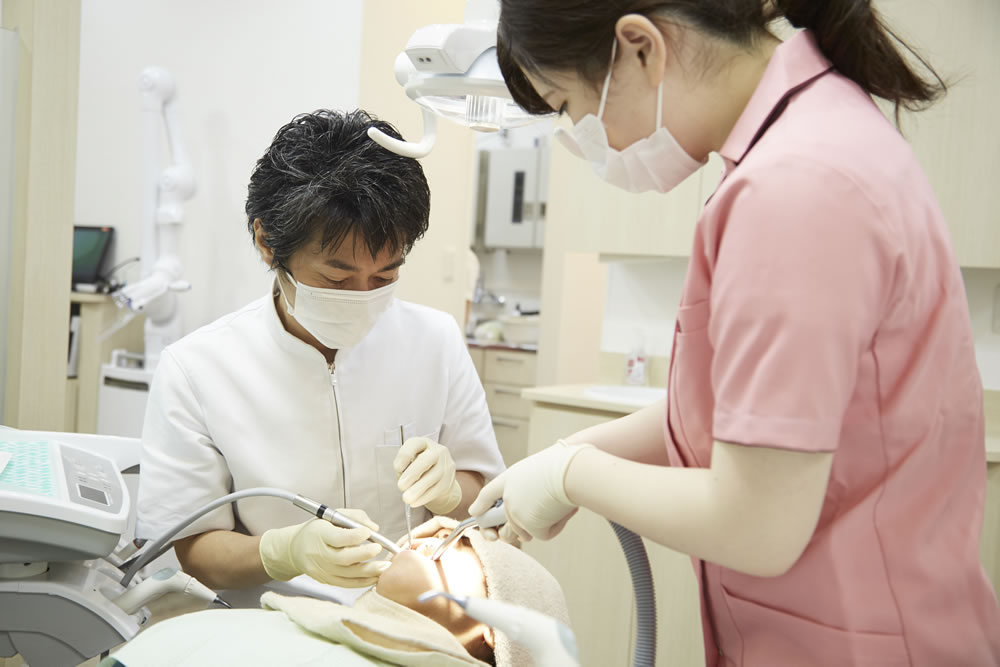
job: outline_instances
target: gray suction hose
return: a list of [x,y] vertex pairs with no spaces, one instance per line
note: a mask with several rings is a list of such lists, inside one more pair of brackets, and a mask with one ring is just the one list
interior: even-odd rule
[[635,649],[633,667],[654,667],[656,654],[657,630],[655,595],[654,585],[647,553],[641,537],[635,533],[614,522],[609,521],[622,547],[632,579],[636,610]]

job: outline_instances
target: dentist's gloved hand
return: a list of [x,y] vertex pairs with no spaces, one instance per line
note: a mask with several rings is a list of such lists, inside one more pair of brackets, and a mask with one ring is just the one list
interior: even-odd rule
[[566,495],[564,482],[567,469],[575,456],[584,449],[593,447],[587,444],[571,446],[560,440],[554,445],[516,463],[485,486],[469,509],[470,516],[477,516],[489,510],[499,498],[503,498],[508,523],[499,531],[499,538],[512,543],[515,539],[526,541],[536,537],[545,540],[555,537],[578,509]]
[[374,585],[383,571],[389,566],[389,560],[372,561],[382,550],[382,546],[367,541],[373,531],[379,530],[363,510],[339,509],[341,513],[362,524],[364,528],[350,529],[340,528],[325,520],[316,518],[300,524],[266,531],[261,537],[259,555],[265,571],[272,579],[287,581],[301,574],[305,574],[320,582],[343,587],[358,588]]
[[461,488],[456,478],[456,466],[448,448],[428,438],[409,438],[400,449],[394,460],[394,469],[397,475],[398,487],[403,495],[403,502],[413,507],[425,506],[432,514],[447,514],[458,506],[462,498]]

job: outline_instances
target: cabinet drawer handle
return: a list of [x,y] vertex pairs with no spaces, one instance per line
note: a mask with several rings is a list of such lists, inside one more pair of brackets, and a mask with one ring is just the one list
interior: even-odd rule
[[520,389],[512,389],[500,387],[495,387],[494,390],[495,393],[520,397],[521,393]]
[[512,357],[497,355],[496,359],[499,362],[523,364],[525,360],[517,357]]
[[497,417],[492,417],[492,423],[497,426],[516,429],[521,427],[521,423],[513,420],[507,420]]

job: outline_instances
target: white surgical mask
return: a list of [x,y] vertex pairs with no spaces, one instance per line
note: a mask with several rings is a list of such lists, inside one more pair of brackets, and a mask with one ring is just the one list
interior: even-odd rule
[[705,164],[695,160],[684,150],[663,124],[662,117],[662,80],[658,88],[656,116],[657,128],[653,134],[634,143],[620,151],[610,147],[605,128],[601,120],[605,108],[617,45],[617,39],[613,44],[611,62],[603,86],[597,115],[587,114],[568,132],[562,128],[556,128],[555,136],[574,154],[590,162],[598,175],[608,183],[635,193],[654,190],[663,193],[669,192]]
[[[340,349],[354,347],[367,335],[380,315],[390,306],[394,297],[396,282],[370,291],[354,291],[312,287],[298,282],[287,272],[278,271],[278,283],[287,308],[287,312],[323,345],[330,349]],[[290,286],[294,288],[294,307],[286,291]]]

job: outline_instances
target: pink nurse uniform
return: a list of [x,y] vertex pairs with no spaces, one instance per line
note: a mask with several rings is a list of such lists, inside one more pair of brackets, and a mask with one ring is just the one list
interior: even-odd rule
[[667,439],[672,466],[709,467],[713,440],[797,451],[833,453],[832,471],[817,529],[800,560],[783,576],[761,579],[698,560],[708,665],[782,666],[972,666],[1000,664],[1000,608],[979,560],[986,469],[982,393],[962,279],[939,204],[909,145],[860,87],[832,68],[809,32],[798,33],[778,48],[753,96],[723,147],[724,178],[699,220],[675,334],[667,416]]

